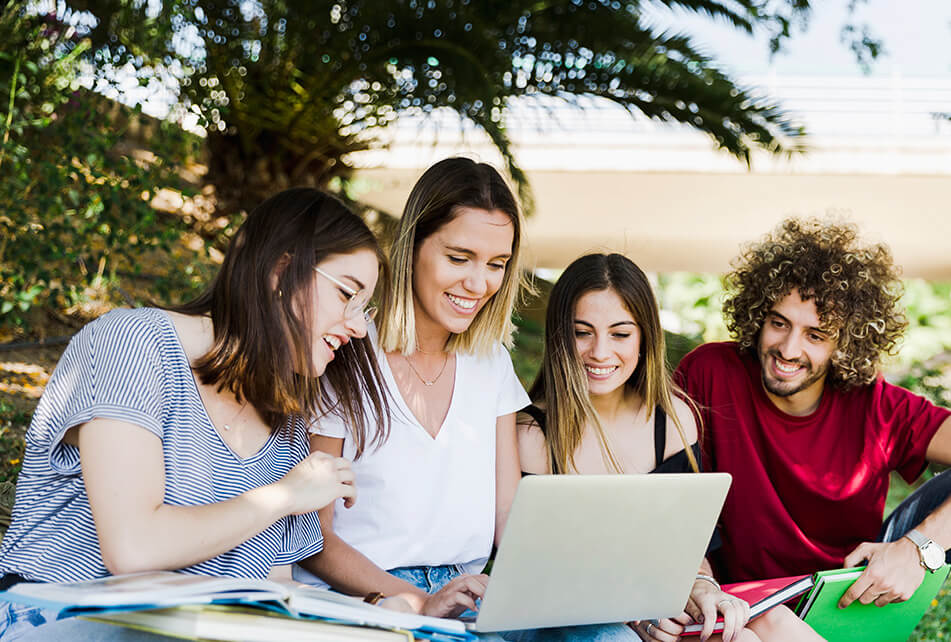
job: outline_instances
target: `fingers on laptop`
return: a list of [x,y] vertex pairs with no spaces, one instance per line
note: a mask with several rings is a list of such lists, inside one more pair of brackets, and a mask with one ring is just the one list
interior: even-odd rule
[[481,575],[461,575],[453,579],[437,592],[431,595],[425,602],[422,610],[423,614],[441,617],[455,616],[467,610],[477,610],[476,599],[483,598],[488,581],[488,576],[480,574]]

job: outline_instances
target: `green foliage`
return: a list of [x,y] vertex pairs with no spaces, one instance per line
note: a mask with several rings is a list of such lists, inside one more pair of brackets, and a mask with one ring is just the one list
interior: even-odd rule
[[30,419],[29,414],[19,410],[5,401],[0,401],[0,482],[15,482],[20,470],[25,446],[23,436]]
[[905,292],[902,302],[905,308],[909,325],[905,340],[901,348],[901,357],[903,362],[927,361],[939,352],[951,350],[951,282],[939,283],[931,283],[918,279],[905,281]]
[[948,365],[946,362],[944,369],[937,366],[915,361],[910,366],[897,380],[897,384],[929,399],[935,403],[951,408],[951,381],[949,381]]
[[[184,229],[178,221],[159,214],[148,203],[161,187],[179,185],[173,162],[194,153],[195,142],[177,126],[156,122],[148,151],[133,149],[131,131],[144,117],[123,112],[121,107],[80,86],[79,56],[90,49],[88,40],[77,40],[74,30],[44,17],[33,16],[13,2],[0,15],[0,105],[6,106],[0,159],[0,325],[20,325],[32,306],[67,311],[96,298],[98,304],[110,306],[120,301],[117,287],[120,273],[134,275],[141,272],[143,255],[152,250],[169,251]],[[187,291],[194,286],[183,264],[181,274],[169,270],[166,278],[153,285],[156,291]]]
[[[641,14],[641,2],[558,0],[553,2],[378,0],[263,0],[254,4],[237,0],[166,0],[158,4],[117,0],[73,0],[62,6],[84,12],[92,47],[87,55],[107,80],[111,69],[131,62],[141,83],[151,82],[165,70],[180,78],[180,103],[200,113],[209,132],[210,177],[226,212],[254,206],[264,192],[307,181],[322,185],[349,172],[346,154],[375,144],[375,128],[391,122],[401,113],[428,113],[446,107],[483,129],[503,154],[513,177],[523,186],[525,177],[510,148],[505,119],[507,101],[514,97],[545,95],[572,101],[581,96],[597,96],[660,120],[682,123],[709,134],[718,146],[747,161],[754,147],[779,152],[799,151],[802,129],[773,104],[739,86],[681,34],[656,32]],[[766,30],[780,43],[796,19],[809,13],[809,0],[784,0],[766,5],[758,0],[715,1],[667,0],[666,5],[724,20],[745,31]],[[60,19],[79,21],[80,14],[67,12]]]
[[947,580],[939,592],[933,605],[919,623],[908,642],[932,642],[944,640],[951,640],[951,580]]
[[680,272],[659,275],[656,290],[659,307],[670,314],[663,319],[668,329],[698,342],[721,341],[728,338],[722,315],[723,286],[719,276],[708,274]]
[[541,324],[533,320],[516,317],[515,321],[518,328],[512,353],[513,364],[517,375],[526,390],[530,388],[539,370],[544,349],[544,329]]

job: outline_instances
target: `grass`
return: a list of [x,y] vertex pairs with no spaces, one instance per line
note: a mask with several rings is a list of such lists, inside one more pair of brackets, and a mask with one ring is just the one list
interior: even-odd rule
[[922,642],[939,640],[951,640],[951,579],[944,584],[933,602],[932,606],[919,623],[908,642]]

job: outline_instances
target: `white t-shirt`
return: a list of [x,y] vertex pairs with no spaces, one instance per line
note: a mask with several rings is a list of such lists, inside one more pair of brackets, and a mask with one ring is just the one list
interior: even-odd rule
[[[416,419],[401,396],[384,354],[377,350],[380,368],[391,396],[391,425],[389,437],[382,447],[369,448],[353,464],[358,494],[356,504],[347,510],[340,499],[335,506],[333,527],[338,536],[385,570],[406,566],[460,564],[465,572],[480,573],[490,553],[494,538],[496,471],[496,418],[515,412],[530,403],[528,396],[516,376],[509,354],[500,344],[490,357],[457,353],[453,396],[445,420],[434,439]],[[337,416],[324,416],[310,430],[315,433],[344,439],[343,456],[350,459],[356,454],[347,428]],[[294,576],[297,580],[320,585],[326,584],[300,567],[295,567]]]

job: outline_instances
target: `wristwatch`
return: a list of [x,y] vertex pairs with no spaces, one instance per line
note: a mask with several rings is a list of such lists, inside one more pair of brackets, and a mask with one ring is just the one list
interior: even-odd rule
[[945,564],[945,553],[938,544],[928,538],[914,528],[904,535],[917,546],[920,559],[920,565],[932,573],[934,573]]

